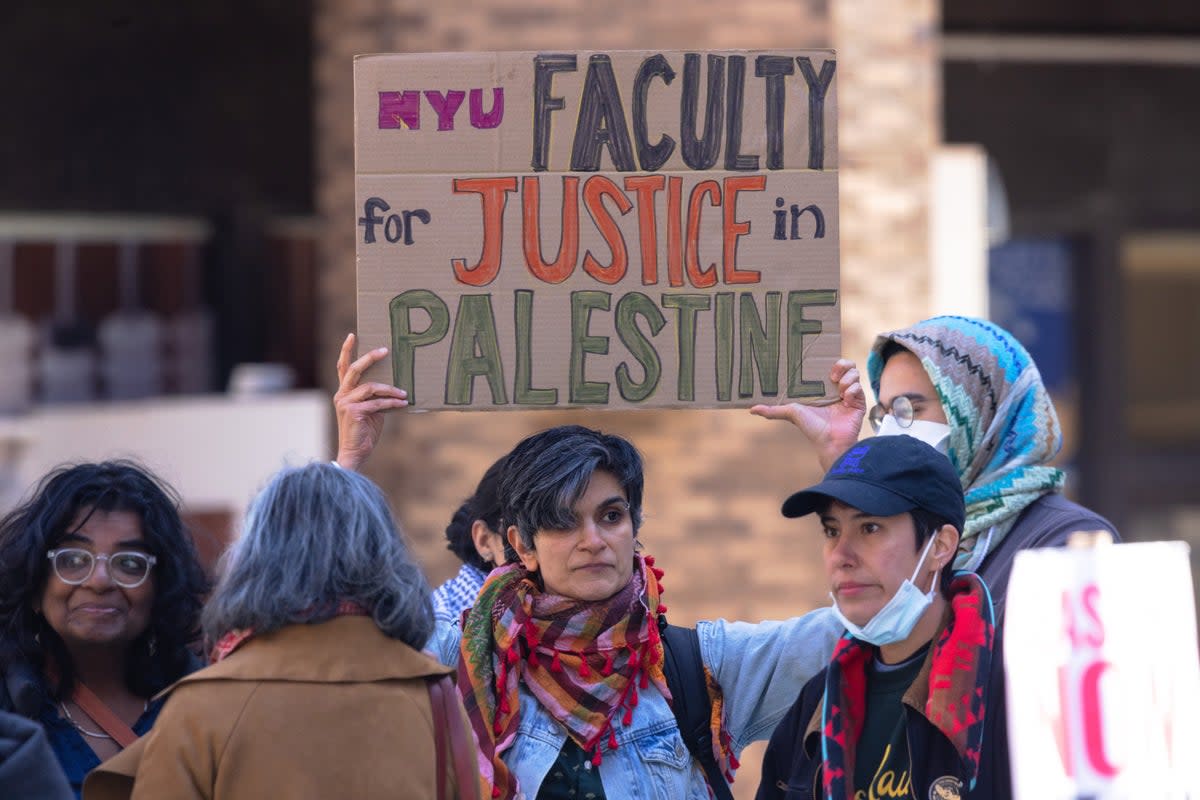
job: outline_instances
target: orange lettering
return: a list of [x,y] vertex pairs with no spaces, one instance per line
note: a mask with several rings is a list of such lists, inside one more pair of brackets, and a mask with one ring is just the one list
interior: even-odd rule
[[454,179],[452,189],[455,194],[476,193],[481,195],[483,218],[483,243],[480,261],[473,267],[467,268],[465,259],[452,259],[451,262],[457,281],[473,286],[484,286],[494,280],[500,268],[503,236],[503,218],[508,193],[517,191],[516,177]]
[[523,222],[523,246],[527,267],[533,275],[544,282],[555,284],[563,282],[571,275],[577,262],[579,243],[578,210],[578,178],[573,176],[563,176],[563,197],[561,217],[561,235],[559,251],[556,260],[549,263],[543,262],[540,234],[540,178],[535,176],[522,178]]
[[667,209],[668,221],[667,231],[668,245],[667,257],[668,263],[668,277],[670,286],[675,287],[683,286],[682,243],[682,177],[673,176],[668,179],[668,205]]
[[694,185],[689,202],[687,230],[686,261],[688,276],[693,286],[700,288],[711,287],[717,283],[716,264],[712,263],[705,269],[700,268],[698,251],[700,220],[700,202],[702,197],[707,194],[712,205],[716,207],[721,205],[721,192],[719,184],[712,180],[706,180]]
[[613,254],[612,262],[606,267],[600,264],[589,251],[584,253],[583,268],[587,273],[602,283],[615,284],[624,278],[628,264],[628,250],[621,231],[603,203],[604,196],[611,197],[623,217],[633,208],[632,203],[612,180],[602,175],[593,175],[584,184],[584,205]]
[[737,194],[742,191],[764,191],[766,182],[766,175],[726,177],[724,183],[723,268],[725,284],[748,284],[761,282],[761,272],[754,270],[739,270],[736,265],[737,241],[740,236],[748,234],[750,230],[750,221],[738,222],[736,218],[736,210]]
[[658,283],[657,266],[657,241],[655,199],[655,194],[663,189],[665,185],[664,175],[647,175],[641,176],[627,177],[624,182],[626,190],[636,191],[638,208],[639,236],[642,265],[642,285],[653,285]]

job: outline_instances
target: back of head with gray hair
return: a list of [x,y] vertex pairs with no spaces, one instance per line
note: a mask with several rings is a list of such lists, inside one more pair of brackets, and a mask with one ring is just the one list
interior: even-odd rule
[[223,574],[202,615],[204,633],[210,644],[231,630],[248,628],[263,634],[296,622],[320,622],[333,617],[341,601],[352,601],[367,609],[383,633],[420,649],[432,633],[434,622],[429,586],[397,526],[381,491],[365,477],[329,464],[316,463],[300,468],[286,469],[275,475],[253,502],[246,516],[243,533],[223,559]]

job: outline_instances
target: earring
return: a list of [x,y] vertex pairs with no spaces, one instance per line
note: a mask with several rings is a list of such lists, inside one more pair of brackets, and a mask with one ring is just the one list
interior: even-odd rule
[[148,641],[148,652],[151,657],[155,656],[157,651],[157,638],[155,634],[153,634]]
[[643,544],[640,539],[634,538],[634,549],[635,553],[641,553],[644,548]]

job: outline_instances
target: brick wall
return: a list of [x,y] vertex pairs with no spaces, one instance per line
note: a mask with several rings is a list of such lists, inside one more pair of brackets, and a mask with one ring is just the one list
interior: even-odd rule
[[[354,325],[354,231],[352,99],[352,57],[360,52],[577,48],[707,48],[834,47],[838,49],[844,352],[861,361],[876,331],[913,322],[924,314],[929,291],[928,164],[939,129],[938,67],[934,51],[939,7],[933,0],[727,1],[618,0],[604,4],[529,0],[446,0],[432,5],[399,0],[328,2],[316,4],[317,204],[322,223],[321,373],[331,382],[337,346]],[[824,603],[827,591],[819,564],[819,536],[812,522],[785,521],[777,511],[786,494],[820,478],[815,459],[801,436],[783,423],[769,423],[743,411],[561,412],[395,414],[368,473],[387,489],[435,584],[457,569],[441,538],[445,523],[486,467],[524,435],[555,424],[576,422],[627,435],[644,452],[648,466],[643,540],[666,568],[667,602],[677,623],[712,617],[756,619],[791,615]],[[753,796],[761,750],[748,754],[738,784],[740,797]]]

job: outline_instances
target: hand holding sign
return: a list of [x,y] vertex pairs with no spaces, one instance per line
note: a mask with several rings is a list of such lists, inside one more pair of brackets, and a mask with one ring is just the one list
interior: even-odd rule
[[822,469],[828,470],[836,459],[857,441],[866,413],[865,395],[855,363],[847,359],[839,359],[830,370],[830,383],[838,388],[838,397],[809,404],[795,403],[779,405],[756,405],[750,408],[750,413],[769,419],[789,421],[798,428],[816,448]]
[[356,470],[365,462],[376,445],[382,433],[385,411],[408,406],[407,393],[403,390],[385,383],[360,383],[363,374],[367,369],[387,356],[387,348],[378,348],[353,361],[356,342],[356,335],[351,332],[343,343],[337,364],[339,386],[333,397],[338,429],[338,450],[337,463],[344,468]]

